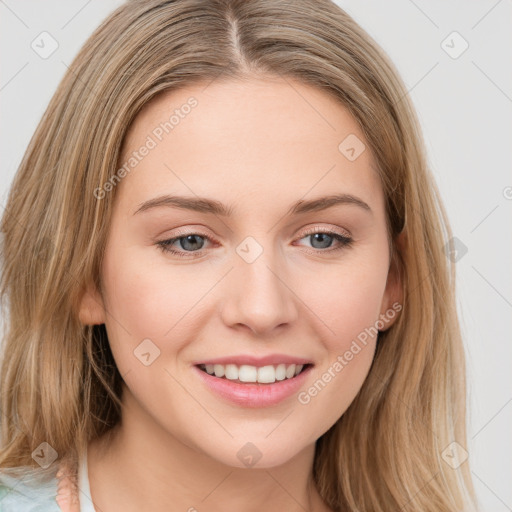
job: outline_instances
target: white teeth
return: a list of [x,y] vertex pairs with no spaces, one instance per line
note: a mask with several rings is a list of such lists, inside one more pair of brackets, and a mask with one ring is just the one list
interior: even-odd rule
[[229,364],[225,366],[225,377],[230,380],[237,380],[239,371],[237,366],[232,364]]
[[275,370],[273,366],[263,366],[265,367],[258,368],[258,374],[257,378],[258,382],[263,383],[274,383],[276,379],[276,374]]
[[295,370],[296,366],[297,365],[293,364],[289,366],[288,366],[286,370],[286,378],[292,378],[295,374]]
[[247,365],[242,365],[241,367],[240,365],[238,379],[243,382],[253,382],[253,383],[257,381],[257,376],[258,372],[256,367]]
[[229,380],[238,380],[249,383],[272,383],[295,377],[303,370],[304,365],[299,365],[293,364],[287,365],[282,363],[276,366],[270,365],[259,367],[248,365],[243,365],[239,366],[232,364],[223,365],[219,364],[212,365],[208,364],[202,366],[208,374],[213,375],[219,378],[224,377]]
[[280,381],[285,379],[286,377],[286,366],[283,364],[279,364],[276,368],[276,372],[275,370],[276,376],[276,380],[278,380]]
[[223,377],[225,374],[225,369],[223,365],[215,364],[214,367],[214,372],[216,377]]

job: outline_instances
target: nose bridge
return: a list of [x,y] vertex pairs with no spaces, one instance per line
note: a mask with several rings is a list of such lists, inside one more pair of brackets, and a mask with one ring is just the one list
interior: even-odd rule
[[296,318],[297,313],[294,295],[288,285],[279,251],[275,251],[271,241],[272,237],[268,233],[259,237],[248,236],[235,249],[234,269],[230,274],[229,291],[227,300],[223,311],[224,319],[228,324],[245,324],[254,331],[265,332],[279,325],[292,322]]

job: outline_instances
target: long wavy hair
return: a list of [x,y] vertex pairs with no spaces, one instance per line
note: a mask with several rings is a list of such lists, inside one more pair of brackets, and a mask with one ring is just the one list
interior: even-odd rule
[[[30,453],[45,440],[60,454],[83,454],[89,441],[110,431],[121,419],[121,378],[111,354],[104,325],[85,326],[78,319],[78,305],[88,282],[101,289],[100,270],[116,189],[97,198],[97,187],[115,178],[125,134],[141,108],[157,94],[191,84],[268,75],[299,80],[334,96],[357,121],[378,164],[385,199],[392,257],[401,272],[403,312],[390,329],[380,333],[372,367],[354,402],[330,429],[317,440],[313,470],[315,482],[323,499],[333,510],[375,512],[448,512],[473,510],[476,502],[468,461],[454,469],[443,460],[443,452],[453,441],[466,448],[466,392],[465,355],[456,308],[454,266],[443,250],[452,233],[428,163],[418,121],[404,85],[392,63],[375,41],[342,9],[329,0],[133,0],[119,7],[92,34],[71,64],[36,129],[14,179],[1,222],[1,299],[4,312],[0,398],[1,416],[0,468],[35,464]],[[403,233],[403,243],[396,242],[399,233]]]

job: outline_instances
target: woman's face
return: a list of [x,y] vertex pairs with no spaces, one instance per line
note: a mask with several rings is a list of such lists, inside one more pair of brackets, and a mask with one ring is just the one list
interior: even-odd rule
[[[387,275],[390,265],[383,193],[370,151],[359,127],[345,108],[324,92],[292,80],[254,79],[245,82],[217,81],[163,94],[147,105],[132,124],[125,143],[117,181],[104,185],[98,196],[116,192],[116,197],[102,271],[102,293],[92,300],[84,298],[81,316],[84,322],[105,323],[115,361],[124,380],[124,421],[136,418],[159,436],[168,435],[226,465],[269,467],[281,464],[313,445],[344,413],[364,383],[374,355],[376,329],[385,330],[394,320],[398,285]],[[305,371],[293,377],[300,363]],[[338,196],[339,201],[318,200]]]

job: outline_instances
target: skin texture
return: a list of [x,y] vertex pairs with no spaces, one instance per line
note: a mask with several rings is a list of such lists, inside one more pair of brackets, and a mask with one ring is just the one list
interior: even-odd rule
[[[327,510],[311,483],[315,441],[331,427],[350,405],[364,382],[372,362],[376,339],[370,337],[365,347],[305,406],[295,395],[272,407],[250,408],[233,405],[214,395],[195,374],[191,365],[197,360],[239,354],[261,355],[279,353],[307,358],[315,364],[302,390],[307,390],[348,350],[353,340],[400,300],[398,283],[390,263],[383,192],[369,147],[353,162],[338,150],[339,143],[351,133],[367,144],[358,125],[341,104],[320,90],[288,79],[253,79],[241,81],[216,81],[162,94],[144,107],[130,128],[123,150],[122,162],[143,145],[149,134],[192,96],[199,102],[119,183],[102,272],[102,293],[90,287],[82,300],[80,319],[87,324],[105,323],[114,357],[124,381],[122,422],[107,445],[98,439],[89,446],[89,474],[92,497],[98,511],[167,510],[230,511]],[[231,218],[163,206],[133,214],[143,202],[163,194],[210,197],[234,208]],[[364,200],[372,211],[346,203],[321,211],[288,216],[289,206],[301,199],[307,200],[343,192]],[[246,263],[235,250],[250,235],[264,251],[253,263]],[[148,337],[161,351],[152,364],[144,366],[133,352]],[[352,245],[336,250],[340,243],[303,234],[309,228],[352,237]],[[172,248],[185,254],[184,258],[163,252],[156,242],[190,234],[203,236],[188,246],[185,240],[174,242]],[[263,454],[255,466],[247,468],[236,454],[249,441]]]

